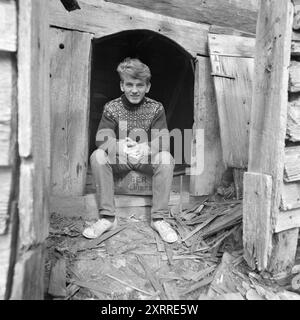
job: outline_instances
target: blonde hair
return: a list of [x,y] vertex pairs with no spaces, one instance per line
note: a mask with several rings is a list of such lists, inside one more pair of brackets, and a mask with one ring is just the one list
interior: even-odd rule
[[128,75],[136,79],[144,80],[147,84],[150,82],[151,77],[151,73],[149,68],[146,64],[142,63],[139,59],[135,58],[131,58],[127,57],[118,66],[117,71],[119,74],[121,81],[124,81],[124,75]]

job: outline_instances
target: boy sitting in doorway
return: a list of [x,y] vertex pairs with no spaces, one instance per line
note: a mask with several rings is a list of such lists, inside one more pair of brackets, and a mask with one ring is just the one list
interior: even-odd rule
[[96,136],[96,144],[98,148],[90,157],[92,172],[96,186],[99,208],[99,220],[82,232],[84,236],[91,239],[98,237],[103,233],[116,227],[118,222],[115,215],[113,174],[123,174],[132,170],[152,174],[152,192],[151,227],[158,232],[162,239],[170,244],[178,240],[176,233],[164,219],[168,214],[168,205],[173,176],[174,160],[169,152],[169,136],[164,109],[161,103],[145,96],[149,91],[151,86],[150,82],[151,74],[149,67],[137,59],[126,58],[117,68],[120,78],[120,87],[123,94],[118,98],[109,102],[105,106]]

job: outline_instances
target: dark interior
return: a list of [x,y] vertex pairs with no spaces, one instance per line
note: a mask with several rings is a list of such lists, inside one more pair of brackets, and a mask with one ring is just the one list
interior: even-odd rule
[[[96,149],[95,142],[95,136],[105,103],[120,96],[121,96],[119,75],[116,70],[119,63],[126,57],[137,58],[149,66],[152,74],[151,87],[148,97],[162,102],[165,108],[169,131],[174,128],[185,129],[191,129],[193,124],[194,72],[194,62],[192,56],[180,46],[171,40],[157,33],[146,30],[124,31],[123,32],[99,39],[93,41],[92,63],[91,76],[91,94],[89,150],[90,154]],[[172,139],[171,141],[171,153],[173,153]]]

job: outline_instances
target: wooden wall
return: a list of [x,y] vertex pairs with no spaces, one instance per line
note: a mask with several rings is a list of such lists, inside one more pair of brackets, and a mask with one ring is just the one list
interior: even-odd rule
[[44,241],[48,234],[48,195],[50,176],[50,124],[49,101],[49,78],[47,5],[38,0],[25,0],[19,1],[18,9],[16,2],[12,0],[6,1],[0,0],[0,29],[1,33],[0,48],[0,142],[1,147],[0,168],[1,181],[0,218],[0,299],[43,299],[44,263]]

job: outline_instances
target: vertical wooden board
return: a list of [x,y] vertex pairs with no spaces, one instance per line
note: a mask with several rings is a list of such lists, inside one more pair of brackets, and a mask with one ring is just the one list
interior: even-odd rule
[[272,203],[271,211],[272,217],[276,217],[278,213],[281,197],[281,186],[283,179],[284,153],[284,144],[286,132],[287,116],[288,86],[288,70],[290,62],[290,50],[292,29],[293,11],[293,7],[291,1],[281,0],[277,1],[271,0],[261,1],[261,5],[257,27],[255,63],[255,74],[252,103],[250,132],[249,163],[248,170],[252,172],[261,172],[272,176],[273,180]]
[[252,91],[252,85],[254,62],[253,58],[246,58],[225,56],[210,54],[211,59],[212,69],[214,76],[214,83],[217,100],[221,137],[223,156],[224,161],[227,166],[239,168],[246,168],[248,164],[249,130],[250,124],[250,118]]
[[244,257],[250,267],[254,269],[263,270],[267,267],[268,260],[271,254],[272,248],[271,208],[272,177],[267,175],[249,172],[245,172],[244,177],[243,214],[243,233]]
[[45,249],[42,245],[32,250],[28,251],[21,256],[15,267],[12,292],[10,300],[43,300],[44,296],[44,283],[45,253]]
[[[215,95],[211,75],[211,68],[209,58],[197,56],[195,72],[194,103],[194,115],[193,136],[191,154],[192,152],[190,187],[190,194],[196,196],[205,195],[213,193],[220,182],[223,173],[225,169],[223,163],[219,128]],[[204,133],[204,149],[201,143],[201,138]],[[196,135],[197,130],[199,130],[199,136]]]
[[89,83],[90,51],[92,35],[87,33],[51,28],[50,32],[51,36],[51,62],[50,66],[51,80],[51,114],[52,124],[51,128],[52,136],[52,146],[51,173],[52,193],[55,195],[82,195],[84,191],[88,157],[88,130],[89,108]]
[[294,228],[292,229],[275,234],[273,238],[273,246],[272,257],[269,262],[268,270],[274,274],[279,273],[285,271],[289,272],[293,266],[295,262],[295,258],[297,247],[299,231],[299,228]]
[[16,90],[16,77],[14,63],[13,58],[10,53],[0,52],[0,151],[0,165],[6,166],[11,164],[11,139],[12,113],[15,108]]
[[0,35],[1,33],[0,42],[0,51],[16,52],[17,48],[17,1],[13,0],[0,0]]

